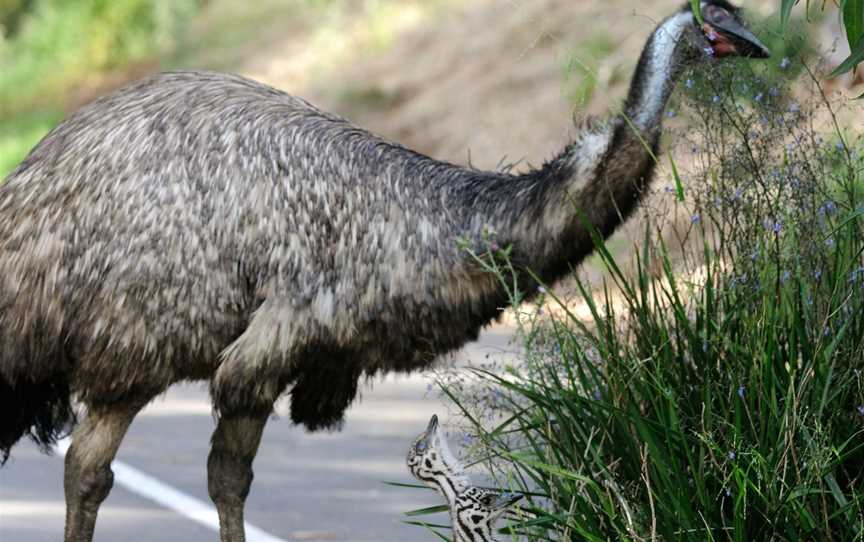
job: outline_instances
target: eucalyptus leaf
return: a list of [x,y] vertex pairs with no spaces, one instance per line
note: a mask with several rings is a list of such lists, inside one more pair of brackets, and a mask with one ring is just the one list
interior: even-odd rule
[[692,11],[697,22],[701,25],[703,24],[703,19],[701,11],[701,0],[691,0],[691,5]]

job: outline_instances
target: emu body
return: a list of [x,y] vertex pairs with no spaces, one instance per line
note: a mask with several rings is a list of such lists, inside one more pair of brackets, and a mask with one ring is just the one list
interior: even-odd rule
[[[498,245],[511,245],[519,269],[529,268],[552,284],[590,253],[594,245],[584,220],[608,236],[633,211],[651,178],[664,109],[678,74],[710,44],[687,8],[661,23],[643,52],[623,112],[606,122],[586,124],[568,147],[543,167],[520,175],[482,171],[440,162],[380,138],[299,99],[238,76],[199,72],[162,73],[82,107],[44,138],[0,187],[0,412],[0,451],[4,456],[25,433],[47,447],[72,419],[71,397],[86,407],[87,417],[75,430],[66,463],[67,542],[90,541],[99,505],[111,488],[110,462],[136,412],[175,381],[209,380],[219,420],[208,462],[209,490],[219,512],[223,540],[243,541],[242,506],[252,480],[251,464],[274,401],[290,386],[292,420],[313,429],[337,426],[356,393],[358,378],[380,371],[412,371],[475,338],[482,326],[495,319],[507,302],[492,277],[480,272],[456,242],[461,238],[481,248],[485,231],[495,231]],[[707,21],[736,21],[735,9],[720,0],[705,4]],[[712,17],[710,9],[719,9],[727,18]]]

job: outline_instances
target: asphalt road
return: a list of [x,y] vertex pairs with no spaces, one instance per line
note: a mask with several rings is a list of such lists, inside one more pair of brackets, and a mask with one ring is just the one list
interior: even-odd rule
[[[435,492],[387,486],[384,481],[413,482],[403,462],[408,445],[423,430],[432,413],[446,416],[445,408],[435,393],[428,392],[431,376],[392,376],[363,388],[362,400],[350,409],[342,432],[309,434],[291,424],[281,403],[275,418],[268,423],[254,467],[256,476],[246,507],[247,522],[284,541],[433,541],[436,537],[422,528],[402,524],[407,510],[441,504]],[[138,415],[121,447],[117,460],[188,496],[210,505],[206,485],[206,462],[209,440],[214,424],[205,385],[176,386]],[[0,542],[48,542],[62,539],[64,513],[62,456],[45,456],[27,441],[14,448],[12,458],[0,472]],[[217,532],[143,496],[143,486],[117,484],[101,508],[95,538],[98,542],[135,541],[193,542],[217,540]],[[469,346],[455,359],[460,363],[483,360],[487,355],[498,356],[507,349],[512,330],[498,326],[485,332],[478,343]]]

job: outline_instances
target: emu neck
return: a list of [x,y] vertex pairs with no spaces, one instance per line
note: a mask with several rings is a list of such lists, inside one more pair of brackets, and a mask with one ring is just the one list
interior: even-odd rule
[[454,535],[453,542],[497,542],[489,529],[478,528],[470,529],[467,527],[460,524],[458,520],[454,518],[453,523],[453,531]]
[[625,105],[623,114],[641,131],[651,131],[659,128],[669,99],[677,79],[686,63],[686,33],[694,24],[693,15],[689,12],[682,12],[667,19],[654,31],[642,53],[634,75]]
[[[687,33],[692,25],[692,13],[681,13],[664,21],[650,37],[638,63],[623,111],[608,122],[587,126],[561,154],[538,170],[506,179],[488,179],[482,188],[480,209],[488,209],[489,213],[483,216],[500,234],[500,242],[513,244],[516,263],[533,270],[545,283],[555,283],[594,250],[591,227],[605,239],[627,219],[647,192],[646,188],[653,175],[663,115],[674,85],[688,58]],[[473,229],[478,236],[478,226],[475,222]]]
[[445,499],[450,510],[454,509],[459,489],[454,480],[445,473],[440,471],[435,473],[434,477],[430,480],[426,480],[427,482],[432,484]]

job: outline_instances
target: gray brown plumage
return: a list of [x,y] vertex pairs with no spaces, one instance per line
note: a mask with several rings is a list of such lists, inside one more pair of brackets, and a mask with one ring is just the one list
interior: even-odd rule
[[[356,394],[358,378],[383,371],[412,371],[476,338],[480,328],[495,319],[508,301],[491,276],[481,273],[456,241],[460,238],[480,247],[485,231],[496,231],[498,245],[513,245],[513,260],[552,284],[593,250],[584,218],[607,237],[633,211],[651,179],[665,105],[678,74],[709,42],[687,8],[666,20],[653,34],[639,62],[624,112],[608,121],[588,124],[568,147],[544,167],[519,175],[482,171],[440,162],[380,138],[290,95],[238,76],[203,72],[160,73],[91,103],[69,117],[41,141],[0,187],[0,412],[0,453],[5,455],[25,433],[47,447],[72,419],[71,396],[87,407],[88,421],[77,427],[67,461],[67,540],[88,540],[102,494],[74,487],[81,476],[110,482],[110,460],[136,411],[176,381],[209,380],[220,420],[208,465],[211,492],[223,521],[223,540],[242,540],[242,503],[251,481],[251,463],[273,401],[290,388],[292,420],[313,429],[337,426]],[[724,1],[705,6],[733,10]]]

